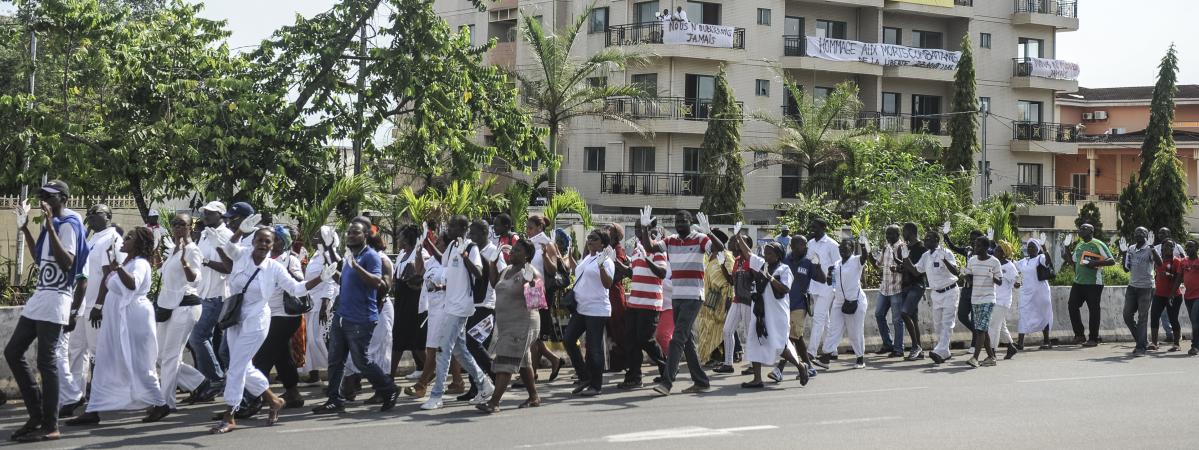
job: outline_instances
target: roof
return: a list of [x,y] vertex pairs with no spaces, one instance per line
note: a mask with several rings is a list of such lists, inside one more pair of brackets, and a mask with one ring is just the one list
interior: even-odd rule
[[[1142,100],[1147,101],[1151,99],[1154,86],[1135,86],[1133,87],[1096,88],[1079,87],[1076,93],[1061,93],[1057,95],[1059,99],[1084,102],[1125,101]],[[1178,85],[1179,92],[1174,99],[1199,99],[1199,84],[1191,84],[1187,85]]]

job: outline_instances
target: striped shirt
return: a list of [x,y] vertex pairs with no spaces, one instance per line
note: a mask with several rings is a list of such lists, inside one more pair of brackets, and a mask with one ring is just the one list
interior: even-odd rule
[[[655,311],[663,311],[663,279],[654,274],[645,258],[638,257],[633,259],[630,263],[632,271],[629,288],[630,290],[627,304],[629,308],[654,310]],[[665,270],[667,266],[666,256],[660,252],[651,253],[653,264]]]
[[694,232],[684,238],[676,235],[665,239],[670,267],[672,269],[673,297],[680,299],[693,299],[704,300],[704,257],[711,245],[710,239],[705,235]]

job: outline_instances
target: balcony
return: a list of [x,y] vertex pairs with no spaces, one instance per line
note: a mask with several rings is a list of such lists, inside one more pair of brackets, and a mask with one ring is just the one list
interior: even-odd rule
[[859,7],[882,8],[884,4],[884,0],[823,0],[823,3],[826,3],[839,6]]
[[[711,99],[705,99],[674,97],[659,97],[651,99],[635,99],[627,97],[613,97],[605,100],[605,110],[609,112],[623,114],[638,120],[640,125],[655,132],[704,134],[707,128],[706,120],[710,117],[712,105]],[[634,132],[627,126],[614,121],[609,131],[624,132]],[[739,107],[745,108],[742,102],[738,102]]]
[[1011,19],[1013,25],[1034,25],[1052,27],[1057,30],[1064,31],[1077,31],[1079,27],[1079,21],[1077,13],[1077,0],[1014,0],[1014,12]]
[[882,76],[883,68],[879,66],[859,61],[839,61],[824,59],[808,56],[806,52],[807,36],[799,35],[784,35],[784,58],[782,58],[782,66],[786,69],[800,69],[840,73]]
[[1075,124],[1064,124],[1043,122],[1021,121],[1014,121],[1012,124],[1013,136],[1011,144],[1011,151],[1018,152],[1035,152],[1072,155],[1077,153],[1077,143],[1079,139],[1079,126]]
[[884,11],[889,11],[900,12],[919,15],[943,17],[970,17],[974,15],[974,0],[953,0],[953,6],[951,7],[930,5],[925,2],[918,2],[903,0],[885,0]]
[[902,78],[953,83],[956,71],[937,68],[932,68],[916,66],[888,66],[884,68],[883,76],[890,78]]
[[655,21],[632,24],[609,26],[606,31],[605,46],[662,45],[653,49],[653,55],[660,57],[676,57],[723,61],[740,61],[744,59],[744,53],[738,50],[745,50],[745,28],[733,28],[731,39],[731,48],[700,44],[691,44],[683,42],[670,42],[664,27],[664,22]]
[[[948,122],[949,116],[943,115],[927,115],[893,114],[869,111],[862,111],[855,117],[849,117],[834,119],[830,124],[829,129],[838,131],[865,128],[871,128],[884,133],[897,134],[922,134],[927,135],[942,146],[948,146],[952,140],[949,135]],[[802,121],[795,106],[783,106],[783,114],[797,121]]]
[[1035,89],[1041,89],[1064,92],[1074,92],[1078,90],[1078,78],[1079,68],[1076,64],[1065,61],[1039,58],[1013,58],[1013,75],[1011,79],[1012,88]]
[[809,178],[794,176],[787,176],[785,175],[780,178],[780,197],[785,200],[797,198],[800,193],[807,197],[811,197],[816,195],[823,194],[827,197],[834,198],[841,197],[844,192],[842,181],[831,177],[815,177]]
[[1033,204],[1042,205],[1075,205],[1080,199],[1085,200],[1085,197],[1081,195],[1080,190],[1071,186],[1047,186],[1027,184],[1011,185],[1011,192],[1016,195],[1027,197]]
[[608,194],[654,196],[702,196],[702,185],[700,173],[661,173],[649,172],[645,173],[625,172],[602,172],[601,177],[601,193]]

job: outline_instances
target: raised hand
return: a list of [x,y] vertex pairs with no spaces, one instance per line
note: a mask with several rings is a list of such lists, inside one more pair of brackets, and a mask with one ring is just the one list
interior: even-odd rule
[[948,235],[951,231],[952,230],[950,221],[945,221],[943,224],[941,229],[942,233]]
[[708,218],[704,213],[701,212],[696,215],[698,231],[702,234],[709,235],[711,231],[710,224]]
[[328,282],[332,280],[337,270],[336,265],[332,264],[326,264],[322,270],[320,277],[323,282]]
[[743,222],[736,222],[733,229],[733,235],[739,235],[741,230],[743,226]]
[[258,224],[262,221],[262,215],[257,213],[249,216],[242,221],[239,226],[239,230],[243,234],[249,234],[253,232],[257,229]]
[[647,205],[641,210],[640,217],[640,225],[647,227],[651,224],[652,220],[652,206]]
[[343,256],[344,260],[348,261],[352,263],[355,261],[354,258],[354,253],[351,249],[347,248]]
[[322,243],[327,248],[335,242],[336,238],[336,233],[333,228],[327,225],[320,226],[320,236]]
[[718,263],[723,266],[725,262],[726,259],[725,252],[721,251],[716,254],[716,258]]
[[21,229],[26,227],[28,223],[28,219],[30,210],[30,206],[26,202],[21,202],[15,206],[14,205],[13,211],[16,216],[16,220],[18,228]]

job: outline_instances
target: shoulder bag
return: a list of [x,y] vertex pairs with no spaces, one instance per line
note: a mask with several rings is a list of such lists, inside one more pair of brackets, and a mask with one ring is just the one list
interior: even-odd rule
[[248,289],[262,268],[257,268],[247,281],[242,291],[229,297],[224,300],[223,307],[218,322],[218,327],[223,330],[238,324],[240,321],[242,308],[244,301],[244,296]]

